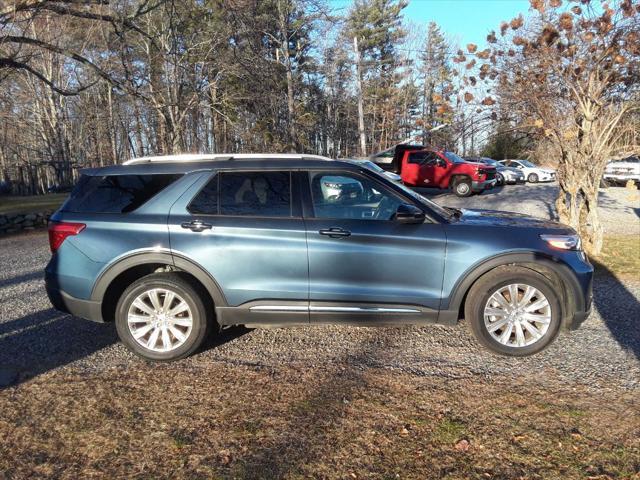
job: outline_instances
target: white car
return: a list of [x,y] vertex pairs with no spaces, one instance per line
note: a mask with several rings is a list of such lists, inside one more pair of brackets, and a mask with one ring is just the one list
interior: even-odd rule
[[332,202],[340,201],[348,199],[355,199],[363,194],[363,188],[361,183],[352,178],[340,176],[323,176],[321,185],[320,185],[323,198],[327,201]]
[[612,161],[605,167],[604,180],[611,183],[625,183],[629,180],[633,180],[636,184],[640,185],[640,157],[636,156],[632,156],[618,161]]
[[527,181],[531,183],[556,181],[556,171],[552,169],[540,167],[527,160],[519,160],[503,160],[498,163],[510,167],[516,168],[522,171]]
[[369,160],[365,159],[347,159],[346,161],[360,165],[368,169],[380,174],[393,181],[402,183],[401,176],[395,173],[385,170],[373,162]]

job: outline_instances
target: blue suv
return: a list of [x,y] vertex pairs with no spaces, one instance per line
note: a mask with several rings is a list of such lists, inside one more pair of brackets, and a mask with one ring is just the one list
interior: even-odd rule
[[581,248],[579,237],[568,226],[515,213],[446,209],[384,176],[356,164],[314,156],[284,155],[190,155],[136,159],[121,165],[85,170],[73,192],[51,219],[49,233],[52,256],[45,275],[48,295],[56,309],[90,320],[115,323],[122,342],[135,353],[149,360],[165,361],[182,358],[196,351],[208,334],[236,324],[252,327],[326,324],[389,325],[441,323],[451,325],[466,317],[479,341],[495,352],[518,356],[533,354],[546,347],[561,329],[575,329],[590,313],[593,269]]

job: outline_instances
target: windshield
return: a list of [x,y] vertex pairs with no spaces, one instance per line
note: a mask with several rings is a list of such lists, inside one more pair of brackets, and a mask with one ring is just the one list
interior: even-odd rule
[[527,160],[519,160],[520,163],[525,166],[530,168],[534,168],[537,166],[531,162]]
[[381,168],[381,167],[374,163],[370,161],[362,162],[364,163],[362,164],[371,170],[384,173],[384,169]]
[[447,159],[454,163],[465,163],[465,160],[460,157],[454,153],[452,152],[445,152],[445,155]]
[[487,158],[483,158],[481,159],[483,163],[494,166],[501,166],[501,164],[500,164],[495,160]]

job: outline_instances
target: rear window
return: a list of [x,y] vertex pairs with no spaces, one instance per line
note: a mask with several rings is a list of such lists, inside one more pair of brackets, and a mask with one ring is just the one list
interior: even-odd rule
[[83,175],[68,199],[63,205],[61,211],[81,213],[127,213],[136,209],[179,178],[181,174],[154,174],[152,175],[126,175],[92,176]]

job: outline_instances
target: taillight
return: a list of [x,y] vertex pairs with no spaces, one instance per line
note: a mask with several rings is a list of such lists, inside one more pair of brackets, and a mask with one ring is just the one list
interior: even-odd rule
[[87,226],[81,223],[61,222],[50,222],[48,227],[49,241],[51,252],[55,253],[59,248],[67,237],[78,234]]

